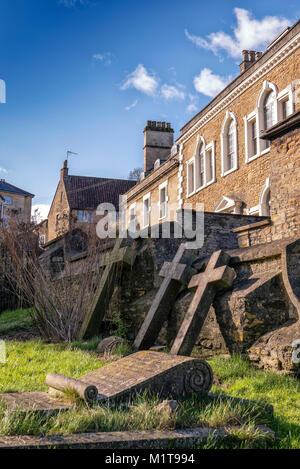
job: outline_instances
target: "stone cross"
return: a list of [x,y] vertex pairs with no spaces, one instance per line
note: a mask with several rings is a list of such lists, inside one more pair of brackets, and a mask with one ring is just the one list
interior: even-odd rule
[[165,262],[159,274],[164,279],[158,291],[145,320],[138,333],[133,346],[135,350],[144,350],[150,348],[155,342],[163,325],[166,320],[171,309],[183,284],[188,284],[191,277],[197,271],[190,267],[195,258],[194,251],[186,249],[186,244],[182,242],[172,262]]
[[121,247],[123,239],[117,237],[113,250],[105,256],[100,265],[105,266],[105,269],[101,277],[101,279],[96,291],[93,303],[91,308],[86,315],[82,324],[79,335],[79,339],[87,338],[91,338],[97,334],[99,326],[103,319],[105,312],[105,306],[113,295],[117,271],[117,265],[125,265],[132,267],[135,261],[136,255],[136,251],[129,246]]
[[228,267],[230,256],[222,251],[215,251],[212,255],[207,265],[205,272],[193,276],[189,284],[189,289],[195,291],[194,296],[187,312],[171,350],[171,354],[189,356],[192,351],[214,299],[218,289],[227,288],[231,286],[236,276],[235,272],[232,268]]

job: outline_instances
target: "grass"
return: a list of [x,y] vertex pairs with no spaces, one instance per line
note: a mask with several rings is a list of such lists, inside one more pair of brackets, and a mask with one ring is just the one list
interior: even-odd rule
[[[47,434],[65,434],[86,432],[134,430],[168,429],[205,426],[215,427],[222,426],[241,426],[241,429],[235,431],[230,438],[218,443],[209,440],[205,448],[252,448],[256,447],[295,448],[300,449],[300,382],[295,378],[257,370],[246,359],[236,356],[229,359],[218,357],[209,360],[215,374],[219,379],[219,384],[212,388],[214,393],[253,400],[255,404],[209,398],[204,399],[198,396],[178,399],[179,409],[178,414],[161,413],[157,408],[158,398],[142,396],[126,407],[103,406],[89,409],[83,404],[51,417],[43,417],[30,413],[25,416],[17,411],[11,411],[0,404],[0,436],[30,434],[34,435]],[[87,342],[77,342],[69,346],[65,344],[46,344],[38,340],[31,340],[27,342],[7,341],[7,364],[0,364],[0,392],[31,391],[46,391],[45,375],[53,371],[74,377],[78,377],[105,365],[106,361],[100,361],[95,352],[100,339],[93,339]],[[11,316],[8,312],[0,316],[0,336],[7,327],[8,318],[12,317],[17,323],[17,329],[26,321],[27,313],[14,312]],[[253,432],[253,427],[258,424],[265,424],[274,430],[278,439],[271,443]],[[275,414],[274,419],[266,410],[264,404],[274,405]],[[115,351],[118,354],[129,352],[126,348]]]
[[19,309],[14,311],[6,311],[0,314],[0,337],[7,334],[12,332],[16,332],[22,330],[28,330],[32,329],[32,320],[30,314],[30,309],[26,310]]

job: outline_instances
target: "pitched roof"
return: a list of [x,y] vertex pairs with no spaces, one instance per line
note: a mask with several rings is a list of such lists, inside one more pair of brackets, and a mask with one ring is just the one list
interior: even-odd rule
[[13,194],[20,195],[27,197],[34,197],[34,195],[17,187],[10,184],[3,179],[1,180],[0,181],[0,192],[4,192]]
[[119,196],[124,194],[136,184],[136,181],[128,180],[113,179],[92,177],[77,176],[69,175],[64,180],[70,209],[87,210],[93,210],[97,208],[100,203],[112,203],[118,210],[119,204]]

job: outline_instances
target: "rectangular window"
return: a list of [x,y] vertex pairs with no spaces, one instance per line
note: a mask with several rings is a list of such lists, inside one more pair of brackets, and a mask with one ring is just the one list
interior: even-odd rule
[[250,122],[250,155],[251,157],[256,155],[257,153],[257,129],[256,120],[254,120]]
[[143,221],[144,227],[148,227],[150,223],[150,196],[146,196],[148,197],[145,197],[143,202],[144,204],[144,212]]
[[227,164],[226,171],[228,171],[233,168],[234,164],[234,155],[235,151],[234,146],[234,134],[231,132],[228,133],[227,144]]
[[162,219],[166,217],[167,215],[167,186],[160,188],[159,197],[159,218]]
[[88,211],[84,211],[80,210],[79,212],[78,210],[78,221],[84,223],[92,223],[93,221],[93,213]]
[[192,194],[195,190],[195,174],[194,161],[192,161],[187,165],[188,175],[188,195]]
[[282,101],[281,106],[281,118],[284,119],[288,116],[289,112],[289,99],[285,99],[287,100]]
[[213,180],[214,176],[213,156],[213,154],[212,150],[208,150],[206,153],[206,179],[207,183],[211,182]]
[[12,203],[12,198],[7,196],[5,198],[4,196],[4,201],[5,205],[11,205]]
[[137,226],[136,208],[136,207],[135,203],[134,205],[130,207],[129,212],[129,228],[132,233],[136,232]]
[[204,151],[202,151],[199,158],[199,187],[200,187],[204,186],[205,182],[205,165],[204,161],[205,155]]

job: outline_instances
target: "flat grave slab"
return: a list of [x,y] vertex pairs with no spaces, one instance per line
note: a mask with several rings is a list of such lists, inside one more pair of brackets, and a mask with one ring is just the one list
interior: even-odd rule
[[60,411],[69,409],[71,406],[70,402],[63,400],[51,397],[47,392],[23,392],[19,393],[12,393],[0,394],[0,401],[8,406],[12,410],[18,410],[25,413],[26,412],[33,411],[37,413],[46,414],[56,413]]
[[[0,437],[0,449],[96,449],[110,449],[114,450],[121,449],[175,449],[194,448],[201,444],[205,444],[209,440],[217,441],[231,436],[232,432],[240,427],[231,427],[227,428],[221,427],[219,428],[198,428],[169,431],[150,430],[148,431],[134,431],[95,433],[78,434],[59,436],[48,436],[44,437],[30,436]],[[250,431],[258,433],[263,438],[274,439],[274,432],[267,427],[263,426],[251,427]]]

